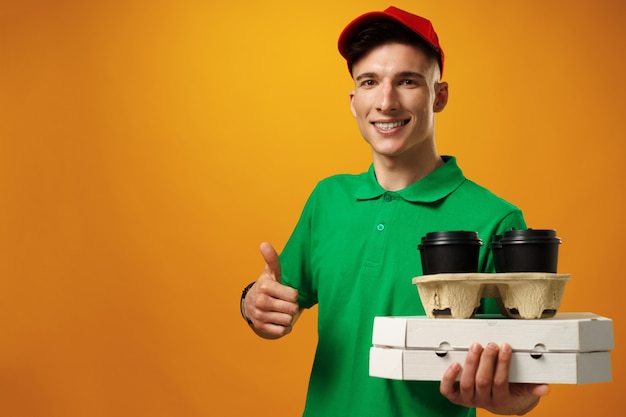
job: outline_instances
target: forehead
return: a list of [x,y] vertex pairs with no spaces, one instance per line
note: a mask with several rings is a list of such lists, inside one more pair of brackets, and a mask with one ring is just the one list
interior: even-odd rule
[[373,48],[360,59],[353,64],[352,71],[355,78],[361,73],[365,72],[378,74],[389,73],[397,73],[410,71],[420,73],[428,77],[432,74],[436,65],[435,61],[427,56],[421,49],[414,46],[400,43],[387,43]]

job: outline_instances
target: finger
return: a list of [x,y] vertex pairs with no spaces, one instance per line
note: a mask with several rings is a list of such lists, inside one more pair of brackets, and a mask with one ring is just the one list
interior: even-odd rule
[[284,336],[288,334],[292,331],[292,326],[285,326],[279,325],[272,323],[259,323],[255,328],[260,331],[267,335],[278,338]]
[[[480,356],[480,361],[474,382],[475,386],[475,396],[474,401],[480,404],[480,403],[491,401],[492,387],[494,377],[494,373],[496,369],[496,363],[498,360],[498,355],[500,348],[494,343],[487,343],[487,345]],[[508,376],[508,364],[505,370]],[[508,381],[508,377],[505,381]]]
[[259,284],[259,294],[256,300],[256,307],[261,310],[266,311],[273,311],[286,313],[291,315],[295,315],[299,308],[297,303],[298,291],[295,289],[281,284],[270,281],[267,281]]
[[509,395],[514,397],[531,396],[538,398],[549,394],[550,390],[550,386],[547,384],[520,383],[509,383]]
[[461,371],[461,366],[458,362],[454,362],[447,368],[440,383],[440,393],[451,401],[456,403],[458,394],[458,385],[456,381]]
[[265,272],[271,277],[275,280],[280,283],[281,281],[281,268],[278,255],[274,248],[267,242],[263,242],[260,246],[260,250],[263,257],[266,263]]
[[550,386],[546,384],[538,384],[532,388],[531,391],[532,394],[537,396],[540,397],[547,395],[550,391]]
[[509,395],[509,373],[512,356],[512,350],[510,344],[504,343],[500,348],[497,357],[497,361],[495,369],[493,373],[493,384],[491,388],[493,397],[496,398],[505,397]]
[[260,311],[257,317],[257,320],[262,323],[272,324],[285,327],[293,325],[294,316],[290,314],[277,312],[266,312]]
[[475,393],[475,379],[479,366],[483,349],[481,345],[477,343],[471,345],[467,355],[459,381],[459,399],[467,406],[473,406]]

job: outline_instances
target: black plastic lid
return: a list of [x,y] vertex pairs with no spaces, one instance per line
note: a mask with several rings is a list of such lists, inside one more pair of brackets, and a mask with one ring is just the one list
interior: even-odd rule
[[505,232],[500,240],[501,244],[514,243],[561,243],[561,239],[557,235],[556,231],[551,229],[513,229]]
[[421,245],[426,246],[448,244],[473,244],[482,245],[482,241],[479,237],[477,232],[469,231],[441,231],[437,232],[428,232],[421,240]]

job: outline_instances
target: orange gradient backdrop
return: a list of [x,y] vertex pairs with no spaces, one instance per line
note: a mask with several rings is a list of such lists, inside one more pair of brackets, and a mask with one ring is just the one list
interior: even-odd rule
[[[381,1],[150,1],[4,0],[0,8],[0,415],[9,417],[212,416],[295,416],[301,414],[316,337],[316,309],[306,312],[291,336],[274,342],[255,338],[238,314],[239,291],[262,271],[259,243],[267,239],[281,250],[314,183],[332,173],[366,171],[371,158],[347,106],[351,81],[335,45],[340,29],[357,14],[390,5]],[[455,155],[468,176],[523,208],[530,227],[556,229],[562,239],[559,272],[571,273],[561,311],[591,311],[614,319],[613,382],[578,386],[555,385],[533,416],[615,415],[626,387],[623,347],[625,341],[623,281],[625,144],[624,126],[626,7],[622,1],[457,1],[397,1],[395,5],[421,13],[434,20],[447,56],[445,78],[450,84],[450,104],[438,117],[437,138],[441,153]]]

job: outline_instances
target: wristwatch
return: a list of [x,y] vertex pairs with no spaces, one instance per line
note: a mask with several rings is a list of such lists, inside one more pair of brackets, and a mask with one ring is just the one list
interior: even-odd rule
[[254,326],[251,320],[247,317],[246,316],[244,312],[244,301],[246,296],[248,292],[255,283],[256,282],[252,282],[249,284],[243,289],[240,302],[240,311],[242,316],[250,326]]

